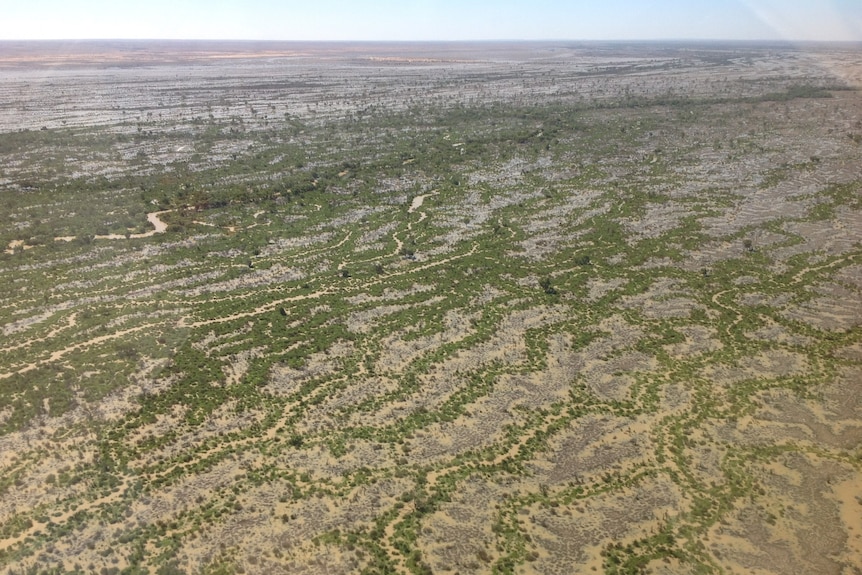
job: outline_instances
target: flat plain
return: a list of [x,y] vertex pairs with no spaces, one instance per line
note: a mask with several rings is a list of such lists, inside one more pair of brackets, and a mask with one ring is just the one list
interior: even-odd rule
[[473,573],[862,574],[862,58],[855,45],[591,43],[365,44],[119,42],[5,43],[0,43],[0,567],[3,573]]

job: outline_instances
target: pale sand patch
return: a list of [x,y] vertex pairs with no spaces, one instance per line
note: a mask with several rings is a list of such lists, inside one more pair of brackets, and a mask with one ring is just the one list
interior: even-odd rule
[[[746,471],[756,479],[761,488],[757,497],[742,502],[720,522],[714,525],[703,539],[708,550],[722,567],[740,572],[795,575],[801,573],[847,573],[841,567],[858,564],[857,546],[849,549],[840,510],[844,502],[859,508],[850,490],[859,488],[858,474],[848,465],[802,453],[788,453],[779,456],[771,462],[760,464],[751,461]],[[858,511],[849,526],[858,526]]]
[[836,351],[834,355],[838,358],[862,363],[862,343],[857,343],[855,344],[851,344]]
[[663,476],[647,479],[625,490],[609,492],[567,506],[547,507],[539,503],[527,508],[522,528],[531,538],[531,548],[543,549],[547,554],[541,554],[532,566],[536,573],[551,575],[567,575],[573,573],[590,573],[595,566],[600,573],[603,560],[601,552],[609,544],[627,542],[653,534],[667,519],[675,516],[688,506],[685,498],[678,486]]
[[483,478],[472,476],[461,483],[449,502],[442,504],[437,511],[424,519],[417,545],[426,557],[434,572],[459,571],[469,573],[485,572],[489,567],[489,563],[499,555],[494,546],[496,536],[491,529],[495,515],[495,506],[501,500],[498,488]]
[[425,194],[414,197],[409,208],[408,209],[408,213],[413,213],[423,205],[425,199],[431,196],[436,194],[438,192],[432,192]]
[[838,557],[848,565],[862,565],[862,475],[856,474],[842,481],[833,484],[831,496],[837,501],[839,508],[839,515],[847,535],[846,547]]
[[[151,235],[157,233],[163,233],[167,230],[168,224],[162,221],[159,216],[166,213],[168,213],[172,210],[162,210],[164,211],[153,212],[147,214],[147,220],[154,226],[154,230],[149,234]],[[148,237],[146,236],[135,236],[138,237]]]
[[7,249],[3,250],[5,254],[13,255],[16,249],[20,248],[23,250],[28,250],[32,249],[37,246],[27,245],[25,240],[12,240],[8,245]]

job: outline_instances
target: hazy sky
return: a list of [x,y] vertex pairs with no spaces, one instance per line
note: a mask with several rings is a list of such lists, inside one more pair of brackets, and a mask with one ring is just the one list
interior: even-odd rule
[[198,39],[343,40],[617,39],[745,39],[786,40],[862,40],[862,0],[351,0],[67,0],[0,0],[0,39],[161,38]]

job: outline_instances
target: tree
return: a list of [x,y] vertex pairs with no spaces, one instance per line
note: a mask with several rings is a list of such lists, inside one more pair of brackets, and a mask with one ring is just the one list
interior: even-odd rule
[[559,292],[552,286],[550,278],[546,276],[539,280],[539,284],[545,293],[549,295],[555,295]]

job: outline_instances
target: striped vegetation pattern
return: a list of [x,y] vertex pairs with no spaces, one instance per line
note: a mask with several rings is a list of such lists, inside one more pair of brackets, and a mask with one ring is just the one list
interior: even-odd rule
[[857,51],[845,47],[488,44],[476,45],[317,47],[204,58],[199,51],[151,62],[0,61],[0,244],[0,573],[787,573],[850,574],[862,564],[862,203],[862,72]]

